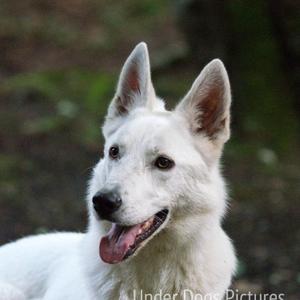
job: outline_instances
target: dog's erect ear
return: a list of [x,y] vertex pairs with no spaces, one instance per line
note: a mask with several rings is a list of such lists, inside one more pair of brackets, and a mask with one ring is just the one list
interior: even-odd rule
[[215,59],[208,64],[203,70],[193,84],[190,90],[182,101],[180,102],[175,111],[183,115],[187,121],[194,135],[202,134],[209,138],[213,143],[223,143],[227,141],[230,135],[230,105],[231,101],[230,84],[226,70],[223,64],[219,59]]
[[121,72],[115,97],[110,105],[107,118],[112,118],[128,114],[131,109],[140,106],[146,106],[147,102],[152,100],[155,98],[155,94],[151,79],[149,57],[147,46],[143,41],[137,45],[126,61]]

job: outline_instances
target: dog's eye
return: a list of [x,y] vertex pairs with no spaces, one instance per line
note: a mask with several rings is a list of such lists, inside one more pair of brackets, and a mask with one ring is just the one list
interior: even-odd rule
[[119,156],[119,147],[117,146],[112,146],[111,148],[110,146],[109,153],[110,158],[115,159],[117,159]]
[[159,156],[155,161],[154,165],[158,168],[162,170],[166,170],[171,169],[174,165],[175,164],[174,161],[164,156]]

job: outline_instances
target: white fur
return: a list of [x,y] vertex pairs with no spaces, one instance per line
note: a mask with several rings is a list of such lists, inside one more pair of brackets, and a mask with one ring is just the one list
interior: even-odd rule
[[[166,111],[162,101],[156,97],[151,81],[148,54],[146,44],[140,43],[128,59],[122,71],[115,97],[110,107],[103,131],[106,141],[103,159],[95,166],[88,192],[87,201],[89,212],[89,225],[86,234],[59,233],[26,238],[0,248],[0,300],[27,300],[32,299],[55,300],[100,300],[133,299],[133,291],[156,294],[160,292],[178,295],[175,299],[184,299],[184,290],[188,289],[200,295],[218,294],[218,299],[222,298],[231,281],[235,266],[235,256],[230,240],[221,228],[221,222],[226,206],[226,194],[225,185],[219,169],[219,160],[224,142],[229,138],[229,126],[230,88],[226,71],[220,60],[215,60],[208,65],[197,79],[189,93],[173,112]],[[118,222],[125,225],[132,225],[144,221],[162,209],[169,208],[170,214],[163,228],[132,257],[117,265],[108,265],[101,261],[98,250],[100,238],[106,233],[110,225],[107,221],[100,221],[94,212],[91,203],[92,196],[103,187],[109,188],[118,185],[120,189],[123,203],[116,215]],[[221,123],[209,128],[216,128],[213,133],[204,127],[206,113],[200,110],[211,88],[216,88],[218,97],[216,104],[218,108],[212,121]],[[159,154],[167,155],[175,161],[175,165],[171,170],[162,171],[155,168],[153,162]],[[107,155],[110,145],[119,145],[121,158],[113,162]]]

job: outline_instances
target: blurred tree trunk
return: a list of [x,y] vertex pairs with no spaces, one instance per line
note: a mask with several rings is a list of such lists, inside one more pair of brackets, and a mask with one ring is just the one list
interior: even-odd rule
[[220,58],[225,61],[227,60],[227,55],[228,41],[226,40],[227,34],[227,26],[226,1],[220,0],[182,0],[178,2],[177,10],[179,27],[183,32],[189,48],[191,58],[193,62],[197,67],[201,68],[213,58]]
[[273,27],[273,32],[279,48],[281,57],[281,62],[285,72],[285,76],[288,82],[288,84],[294,95],[295,108],[298,112],[298,116],[300,119],[300,60],[299,55],[300,39],[299,41],[300,33],[300,16],[299,12],[300,8],[299,1],[293,0],[286,1],[282,0],[268,0],[270,17]]

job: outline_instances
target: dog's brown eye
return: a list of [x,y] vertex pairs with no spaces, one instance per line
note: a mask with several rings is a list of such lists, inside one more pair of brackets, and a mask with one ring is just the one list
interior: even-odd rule
[[160,169],[165,170],[171,169],[174,165],[176,163],[170,159],[164,156],[159,156],[156,160],[154,164],[156,167]]
[[119,156],[119,147],[117,146],[112,146],[109,150],[109,156],[113,159],[117,159]]

